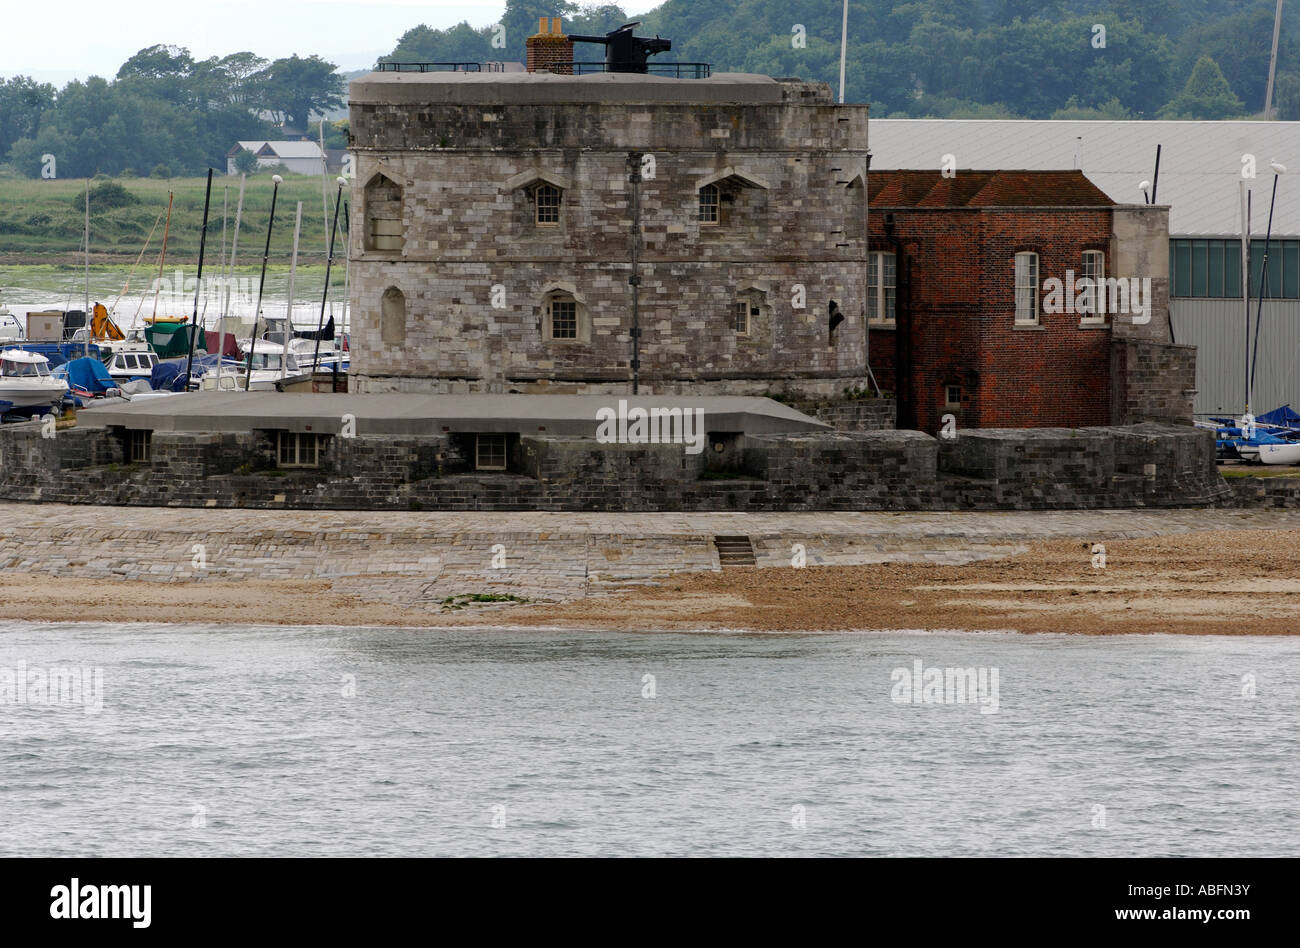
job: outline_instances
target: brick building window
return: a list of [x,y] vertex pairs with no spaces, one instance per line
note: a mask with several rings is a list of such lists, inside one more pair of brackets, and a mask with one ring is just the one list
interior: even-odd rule
[[321,444],[325,436],[310,433],[279,431],[277,435],[277,463],[280,468],[312,468],[319,467]]
[[1084,308],[1080,309],[1082,323],[1105,323],[1105,315],[1099,312],[1098,302],[1101,283],[1105,278],[1105,253],[1095,250],[1083,251],[1081,277],[1092,281],[1091,286],[1085,284],[1084,295],[1085,303]]
[[880,324],[894,324],[896,315],[896,257],[895,253],[875,252],[868,256],[868,279],[867,294],[869,322]]
[[1038,255],[1032,252],[1023,252],[1015,254],[1015,323],[1023,325],[1037,325],[1039,321],[1039,306],[1038,283],[1039,262]]
[[702,225],[718,225],[721,221],[721,191],[717,184],[709,184],[699,189],[698,219]]
[[950,384],[945,386],[945,407],[950,408],[961,408],[961,389],[960,385],[954,385]]
[[550,184],[541,184],[534,190],[535,208],[535,222],[540,225],[554,225],[560,223],[561,190]]
[[365,187],[365,222],[364,241],[365,249],[384,252],[400,252],[404,245],[404,234],[402,226],[402,189],[398,184],[381,174],[377,174]]
[[494,471],[504,471],[507,467],[507,434],[478,434],[475,439],[475,470]]

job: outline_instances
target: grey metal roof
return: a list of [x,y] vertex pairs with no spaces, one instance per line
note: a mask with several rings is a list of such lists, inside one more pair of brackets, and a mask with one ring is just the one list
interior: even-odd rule
[[161,431],[217,432],[268,429],[338,434],[344,413],[356,416],[356,434],[429,435],[444,433],[512,433],[566,437],[595,437],[598,410],[607,407],[617,411],[620,399],[630,407],[703,409],[706,432],[783,433],[830,429],[828,425],[768,398],[732,396],[524,395],[455,395],[251,392],[196,392],[129,402],[112,398],[77,413],[81,423],[91,426],[120,426]]
[[869,133],[874,169],[939,169],[945,154],[953,154],[960,175],[961,169],[1067,170],[1077,168],[1119,204],[1142,203],[1139,183],[1152,178],[1157,143],[1163,145],[1156,201],[1170,206],[1170,236],[1206,235],[1231,236],[1240,232],[1238,185],[1244,152],[1256,156],[1257,178],[1247,184],[1254,188],[1252,230],[1263,235],[1273,177],[1268,163],[1275,158],[1290,171],[1280,179],[1273,228],[1274,235],[1300,236],[1300,122],[1210,121],[1076,121],[871,119]]

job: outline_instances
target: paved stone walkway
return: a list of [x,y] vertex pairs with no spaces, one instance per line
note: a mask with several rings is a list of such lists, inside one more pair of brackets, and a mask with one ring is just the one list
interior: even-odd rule
[[1196,531],[1300,526],[1300,511],[1234,510],[884,513],[545,513],[315,512],[0,504],[0,597],[6,572],[173,582],[273,579],[328,580],[337,591],[410,606],[435,607],[450,595],[501,591],[539,601],[577,598],[631,583],[652,582],[674,572],[719,569],[715,535],[749,535],[759,567],[790,566],[800,544],[808,565],[847,565],[911,561],[958,563],[1021,552],[1033,541],[1074,537],[1100,541]]

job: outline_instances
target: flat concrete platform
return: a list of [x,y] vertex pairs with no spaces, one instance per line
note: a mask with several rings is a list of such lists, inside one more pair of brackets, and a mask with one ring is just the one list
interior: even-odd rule
[[705,431],[753,434],[791,433],[830,430],[830,426],[769,398],[728,396],[706,397],[587,395],[447,395],[244,392],[196,392],[131,401],[112,399],[78,412],[78,425],[183,432],[235,432],[263,429],[339,434],[346,414],[354,417],[356,435],[430,435],[446,433],[511,433],[560,437],[596,437],[599,409],[619,410],[620,400],[631,408],[703,409]]

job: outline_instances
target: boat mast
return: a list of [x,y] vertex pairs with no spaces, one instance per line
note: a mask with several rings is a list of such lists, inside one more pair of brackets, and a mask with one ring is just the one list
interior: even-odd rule
[[152,316],[156,320],[156,315],[158,296],[160,292],[169,233],[170,220],[175,193],[169,190],[169,200],[160,257],[158,280],[155,285],[155,297]]
[[88,356],[89,326],[90,312],[89,295],[89,211],[90,179],[86,179],[84,236],[85,246],[85,307],[83,314],[86,321],[86,335],[83,340],[83,357]]
[[234,279],[235,261],[240,230],[245,189],[246,174],[241,173],[240,186],[229,264],[225,286],[225,294],[221,318],[218,329],[219,351],[217,366],[217,390],[220,390],[220,383],[224,358],[224,348],[225,328],[229,313],[231,290],[231,283]]
[[297,204],[292,255],[288,289],[288,301],[286,321],[286,328],[282,337],[283,349],[281,364],[281,388],[287,375],[287,365],[289,350],[289,341],[292,337],[293,329],[292,319],[298,255],[302,216],[303,202],[299,201]]
[[343,188],[347,180],[340,176],[337,180],[338,184],[338,190],[332,225],[329,236],[328,245],[327,267],[325,275],[325,282],[314,348],[312,371],[314,377],[319,358],[319,352],[327,301],[329,294],[329,285],[335,246],[335,241],[338,225],[339,213],[342,203],[341,197]]
[[213,170],[208,169],[204,211],[201,232],[197,274],[196,279],[196,291],[193,317],[190,332],[190,340],[185,383],[187,391],[192,371],[193,354],[199,329],[198,318],[198,303],[201,290],[207,227],[210,204]]
[[274,220],[274,216],[278,193],[278,188],[283,180],[279,174],[272,176],[273,186],[273,192],[266,241],[263,258],[256,306],[255,311],[245,374],[246,379],[245,390],[250,392],[251,375],[257,335],[257,326],[261,313],[261,305]]
[[1240,251],[1241,263],[1243,311],[1244,322],[1243,351],[1245,362],[1243,380],[1245,386],[1243,419],[1250,410],[1250,402],[1249,379],[1250,373],[1249,326],[1250,322],[1249,289],[1250,274],[1249,269],[1249,239],[1248,192],[1244,177],[1239,183],[1241,226],[1241,244]]

